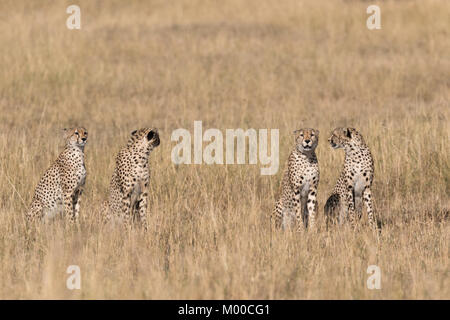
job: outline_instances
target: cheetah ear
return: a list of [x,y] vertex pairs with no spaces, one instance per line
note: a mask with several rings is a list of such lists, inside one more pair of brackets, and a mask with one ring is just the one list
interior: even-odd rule
[[298,130],[294,130],[293,133],[294,134],[296,135],[297,134],[301,132],[301,129],[296,129]]
[[320,131],[316,129],[314,129],[315,134],[318,135],[319,135]]
[[346,136],[351,139],[352,138],[351,133],[352,128],[347,128],[345,129],[346,133]]
[[137,132],[137,130],[135,130],[131,132],[131,136],[134,136]]
[[63,138],[66,139],[70,136],[73,130],[73,128],[63,128],[61,131]]
[[153,139],[155,135],[155,133],[152,129],[147,135],[147,140],[149,141]]

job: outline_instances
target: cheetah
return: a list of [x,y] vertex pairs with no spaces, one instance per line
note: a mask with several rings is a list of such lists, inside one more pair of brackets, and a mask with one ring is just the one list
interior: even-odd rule
[[288,159],[282,182],[281,190],[281,194],[272,213],[272,220],[276,226],[284,229],[291,228],[296,222],[297,226],[297,231],[303,230],[302,219],[305,228],[313,228],[315,224],[316,206],[316,201],[319,179],[319,166],[315,151],[318,144],[319,136],[319,131],[315,129],[306,128],[293,131],[296,136],[295,145]]
[[139,219],[145,230],[147,230],[147,223],[146,219],[148,190],[150,174],[149,161],[149,156],[152,150],[160,145],[160,140],[158,130],[153,128],[144,128],[137,130],[133,130],[126,146],[121,149],[116,158],[116,166],[110,183],[108,200],[104,203],[102,208],[104,220],[107,222],[112,220],[125,222],[125,225],[130,225],[131,221],[135,217]]
[[71,222],[75,222],[78,218],[80,206],[80,200],[86,180],[86,169],[84,161],[84,149],[87,142],[88,133],[86,129],[82,127],[76,127],[68,129],[63,129],[65,137],[65,147],[54,163],[49,167],[40,180],[35,191],[30,208],[26,213],[27,222],[38,219],[47,221],[57,216],[64,216],[69,218]]
[[362,136],[355,128],[335,128],[328,140],[334,149],[343,148],[345,151],[345,156],[344,167],[332,193],[325,204],[324,211],[328,225],[330,221],[337,218],[340,225],[348,216],[353,227],[356,225],[356,216],[355,212],[357,209],[359,218],[362,211],[362,200],[364,201],[368,215],[369,223],[372,228],[376,227],[374,221],[371,190],[371,187],[374,175],[374,162],[371,153]]

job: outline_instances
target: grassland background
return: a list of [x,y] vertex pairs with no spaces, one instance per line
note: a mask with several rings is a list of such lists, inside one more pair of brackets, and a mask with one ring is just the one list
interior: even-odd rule
[[[297,299],[322,298],[335,299],[450,298],[449,257],[449,155],[450,33],[449,28],[450,4],[449,0],[365,2],[361,1],[235,1],[47,1],[1,0],[0,11],[0,299],[11,298],[101,298],[189,299],[193,298],[258,299]],[[375,158],[374,196],[376,213],[383,224],[379,244],[365,226],[357,234],[346,227],[324,231],[322,207],[341,169],[344,152],[331,150],[326,140],[332,127],[352,125],[362,132]],[[41,175],[62,149],[61,128],[83,124],[90,134],[86,152],[87,179],[79,229],[66,228],[59,222],[39,228],[33,241],[26,241],[23,215]],[[148,234],[104,229],[98,222],[97,206],[105,198],[116,155],[131,131],[142,126],[160,127],[162,145],[151,154],[152,175]],[[193,130],[193,120],[203,120],[203,128],[280,128],[280,169],[275,176],[260,176],[259,166],[245,165],[214,166],[198,165],[174,166],[171,162],[171,132],[178,127]],[[319,232],[302,234],[271,234],[267,218],[277,197],[284,163],[293,144],[292,130],[302,127],[315,127],[322,132],[317,150],[321,171],[319,190]],[[75,3],[81,7],[82,30],[73,31],[66,29],[66,6]],[[380,4],[383,29],[370,32],[366,27],[368,4]],[[71,291],[66,288],[66,268],[70,265],[80,265],[83,289]],[[382,270],[382,290],[366,289],[367,266],[377,264]]]

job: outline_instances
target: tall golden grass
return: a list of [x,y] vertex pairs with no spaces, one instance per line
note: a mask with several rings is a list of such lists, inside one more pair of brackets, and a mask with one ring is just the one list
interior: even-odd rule
[[[373,31],[366,29],[366,7],[372,3],[360,1],[238,0],[220,1],[49,1],[1,0],[0,11],[0,299],[52,298],[75,299],[131,298],[144,299],[386,299],[450,299],[449,252],[450,163],[449,158],[450,38],[448,18],[450,11],[449,1],[384,1],[380,4],[382,29]],[[361,130],[375,158],[374,198],[376,214],[382,226],[378,242],[364,223],[357,233],[346,226],[325,230],[322,207],[340,172],[344,153],[330,149],[326,139],[335,126],[352,126]],[[160,128],[161,146],[151,154],[151,179],[148,233],[105,229],[98,221],[97,207],[105,198],[116,154],[133,129],[150,125]],[[192,130],[194,120],[203,120],[203,128],[280,128],[280,169],[275,176],[261,176],[257,165],[174,165],[171,161],[171,132],[178,127]],[[70,228],[58,222],[38,227],[31,240],[27,239],[23,216],[41,175],[62,150],[61,128],[73,125],[85,125],[90,135],[86,151],[87,181],[82,203],[79,228]],[[284,163],[293,144],[292,130],[310,126],[322,131],[317,151],[321,172],[319,191],[319,231],[300,234],[271,232],[268,218],[278,193]],[[75,3],[81,7],[81,30],[66,29],[66,6]],[[66,289],[67,266],[78,265],[81,270],[81,290]],[[368,265],[378,265],[381,270],[381,290],[369,290],[366,285]]]

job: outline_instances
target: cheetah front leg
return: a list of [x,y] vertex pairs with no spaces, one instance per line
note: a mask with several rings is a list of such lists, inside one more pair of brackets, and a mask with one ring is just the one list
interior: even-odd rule
[[26,218],[29,223],[37,219],[42,217],[42,215],[43,209],[41,204],[38,200],[34,200],[31,205],[31,206],[29,210],[26,214]]
[[83,191],[80,187],[74,194],[74,219],[77,220],[78,220],[80,207],[81,200],[81,196],[83,192]]
[[73,196],[72,192],[66,192],[64,195],[64,216],[69,219],[69,221],[71,224],[75,222],[75,218],[74,201],[74,194]]
[[346,201],[346,206],[348,211],[348,215],[350,220],[351,225],[353,228],[356,227],[356,222],[355,203],[354,199],[353,186],[349,183],[347,184]]
[[142,192],[144,193],[141,193],[138,199],[138,209],[139,219],[142,226],[143,224],[144,230],[145,231],[147,231],[147,213],[148,201],[147,203],[148,193],[146,192]]
[[283,212],[283,205],[281,197],[278,199],[274,208],[271,215],[271,225],[273,228],[277,228],[281,227],[283,216],[282,218]]
[[301,190],[299,187],[298,189],[294,189],[294,198],[293,200],[295,216],[297,228],[297,232],[302,232],[303,230],[303,218],[302,216],[304,213],[302,209],[302,205]]
[[130,190],[124,190],[122,198],[122,217],[124,224],[126,228],[131,228],[132,216],[131,199],[132,191]]
[[371,191],[369,186],[366,186],[363,193],[363,200],[365,204],[368,216],[369,224],[372,229],[376,229],[376,225],[375,220],[373,215],[373,211],[372,200]]
[[302,196],[300,199],[301,215],[301,219],[297,221],[298,225],[297,226],[297,230],[298,232],[303,231],[304,228],[307,228],[308,223],[307,212],[307,198]]
[[337,210],[338,208],[339,216],[338,221],[339,225],[342,225],[347,221],[348,217],[348,207],[347,202],[346,195],[339,195],[339,200]]
[[307,219],[309,227],[309,228],[314,229],[315,227],[316,204],[317,187],[315,186],[311,186],[308,193],[307,204],[307,208],[308,212]]

